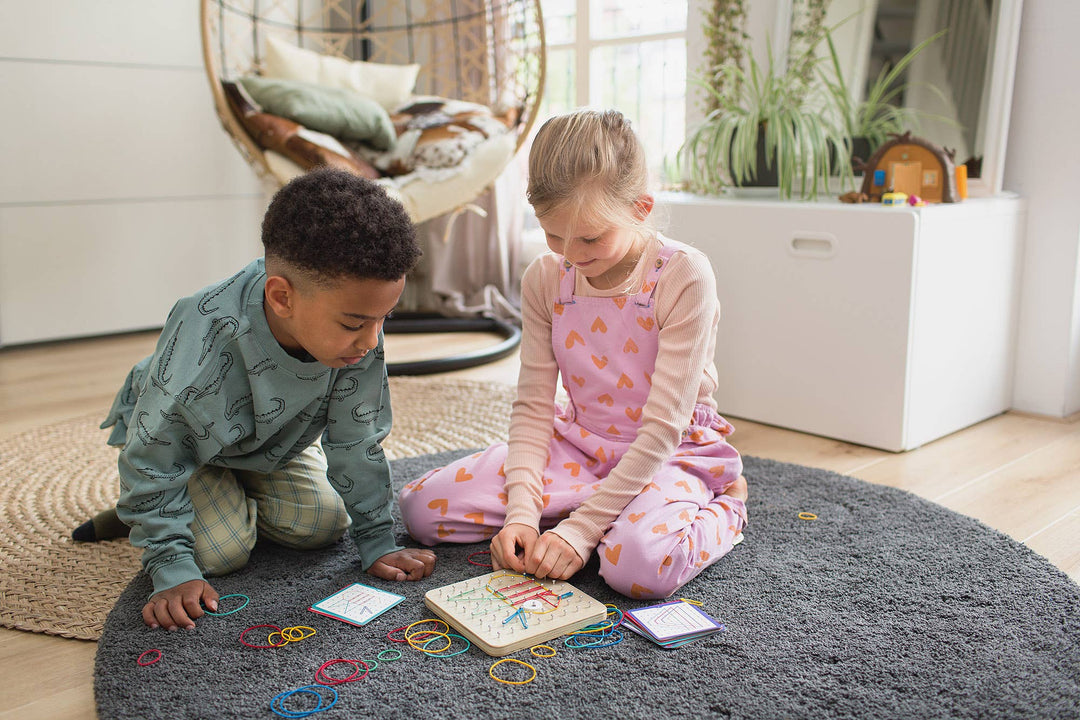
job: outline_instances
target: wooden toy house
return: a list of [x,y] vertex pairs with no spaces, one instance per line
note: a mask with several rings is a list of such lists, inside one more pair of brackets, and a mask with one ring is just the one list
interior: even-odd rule
[[884,143],[862,167],[864,175],[861,191],[872,201],[880,201],[884,192],[895,191],[918,196],[928,203],[953,203],[959,200],[956,184],[954,160],[955,151],[949,151],[921,138],[914,137],[908,132]]

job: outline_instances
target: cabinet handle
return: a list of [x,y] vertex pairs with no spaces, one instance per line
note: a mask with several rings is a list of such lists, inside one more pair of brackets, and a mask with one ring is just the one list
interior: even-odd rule
[[838,239],[833,235],[828,233],[800,232],[791,237],[788,249],[791,254],[800,257],[815,259],[828,259],[835,255],[838,249]]

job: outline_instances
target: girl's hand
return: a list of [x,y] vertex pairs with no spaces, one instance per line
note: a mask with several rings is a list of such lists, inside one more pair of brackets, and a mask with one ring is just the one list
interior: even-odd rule
[[563,580],[568,579],[584,566],[584,561],[570,545],[558,535],[549,531],[541,535],[533,545],[531,552],[525,553],[525,572],[540,578],[549,578]]
[[538,538],[538,532],[529,526],[517,523],[513,523],[504,527],[492,540],[490,544],[490,551],[493,570],[509,569],[519,572],[525,572],[525,565],[523,558],[527,555]]
[[419,580],[430,575],[434,569],[436,561],[435,552],[425,549],[407,548],[386,554],[374,562],[367,570],[368,574],[390,581]]

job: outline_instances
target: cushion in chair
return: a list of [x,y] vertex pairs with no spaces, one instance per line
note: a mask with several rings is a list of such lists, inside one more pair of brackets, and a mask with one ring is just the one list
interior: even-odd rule
[[393,145],[396,135],[394,127],[387,112],[377,102],[349,90],[325,87],[304,82],[253,77],[244,77],[239,81],[254,100],[267,113],[292,120],[310,129],[328,134],[340,139],[361,141],[378,150],[387,150]]

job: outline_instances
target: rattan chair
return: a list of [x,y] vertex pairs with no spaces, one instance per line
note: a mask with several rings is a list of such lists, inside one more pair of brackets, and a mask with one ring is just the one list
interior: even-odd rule
[[[539,0],[201,0],[201,18],[204,61],[218,118],[242,155],[261,177],[273,184],[280,184],[263,150],[234,114],[221,83],[260,72],[268,37],[274,36],[308,50],[347,59],[390,64],[421,64],[415,95],[433,95],[491,106],[513,106],[520,112],[515,128],[517,149],[526,139],[538,113],[545,73],[545,44]],[[457,329],[468,331],[491,330],[504,338],[500,344],[479,353],[390,366],[392,374],[420,374],[445,371],[481,364],[510,354],[520,341],[520,330],[511,324],[494,318],[435,318],[429,316],[422,319],[398,321],[387,332],[436,332]],[[480,187],[468,197],[439,198],[446,211],[464,207],[484,189]],[[431,219],[412,213],[416,223]]]

